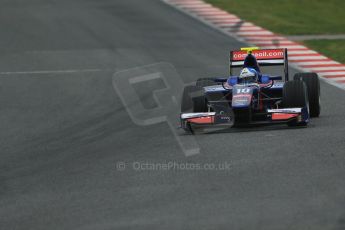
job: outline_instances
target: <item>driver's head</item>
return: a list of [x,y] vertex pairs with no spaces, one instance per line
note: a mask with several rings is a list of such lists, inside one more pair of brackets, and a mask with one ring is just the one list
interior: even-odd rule
[[260,71],[259,65],[255,56],[251,53],[249,53],[246,57],[244,61],[244,68],[251,68],[255,69],[257,72],[261,72]]
[[251,68],[243,68],[239,76],[239,81],[243,83],[248,82],[246,83],[255,82],[258,80],[258,73],[255,69]]

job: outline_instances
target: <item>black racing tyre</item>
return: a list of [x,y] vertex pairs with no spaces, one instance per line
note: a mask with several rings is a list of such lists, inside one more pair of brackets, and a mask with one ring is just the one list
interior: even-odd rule
[[[295,80],[293,81],[289,81],[284,84],[282,102],[284,107],[287,108],[302,107],[300,108],[308,107],[308,97],[307,90],[306,86],[304,82],[299,80]],[[288,124],[289,126],[293,126],[297,125],[295,122],[293,122]],[[297,124],[302,126],[306,125],[306,123]]]
[[197,78],[196,85],[197,86],[204,87],[209,86],[216,85],[219,83],[215,82],[215,78],[199,78],[198,80]]
[[208,110],[207,102],[206,98],[204,94],[204,91],[202,87],[190,85],[185,87],[183,93],[181,103],[181,111],[182,113],[195,112],[207,112]]
[[309,104],[310,114],[311,117],[319,117],[321,109],[320,100],[320,81],[317,74],[315,73],[298,73],[294,75],[294,80],[298,80],[303,81],[306,85],[308,93]]
[[295,81],[289,81],[284,84],[283,91],[283,99],[282,97],[283,106],[287,108],[300,107],[304,107],[308,105],[308,100],[307,89],[305,84],[303,81],[299,81],[293,80]]

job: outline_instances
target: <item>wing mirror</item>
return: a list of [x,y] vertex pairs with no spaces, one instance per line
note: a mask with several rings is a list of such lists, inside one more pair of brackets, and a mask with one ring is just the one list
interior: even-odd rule
[[229,77],[227,81],[227,83],[231,86],[233,86],[237,84],[238,82],[238,77],[232,77],[234,76],[230,77]]
[[268,84],[271,80],[269,76],[265,75],[264,74],[261,78],[261,83],[264,84]]

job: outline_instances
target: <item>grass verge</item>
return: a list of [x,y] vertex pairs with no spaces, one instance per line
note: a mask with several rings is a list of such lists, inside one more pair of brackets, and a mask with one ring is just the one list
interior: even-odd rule
[[[280,0],[204,0],[204,1],[223,9],[257,25],[279,34],[286,35],[306,35],[329,34],[345,34],[345,0]],[[331,58],[340,62],[345,63],[344,50],[345,52],[345,40],[309,40],[307,41],[302,41],[305,45]]]
[[305,41],[303,42],[304,44],[312,49],[316,50],[321,53],[328,57],[329,57],[342,63],[345,63],[345,54],[344,56],[345,50],[345,40],[308,40],[310,41]]
[[345,34],[345,13],[344,15],[345,4],[345,0],[260,0],[205,0],[205,1],[229,12],[237,15],[245,20],[253,22],[257,25],[261,26],[274,32],[289,35],[329,34]]

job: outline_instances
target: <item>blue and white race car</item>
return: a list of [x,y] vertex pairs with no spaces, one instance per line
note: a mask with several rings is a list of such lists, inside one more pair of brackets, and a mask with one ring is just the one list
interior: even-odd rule
[[[317,73],[299,73],[295,74],[293,80],[289,80],[287,53],[287,49],[260,49],[252,47],[230,52],[230,77],[222,78],[204,78],[198,79],[195,85],[190,85],[185,87],[182,97],[180,121],[181,119],[181,126],[185,131],[193,133],[194,128],[199,127],[219,125],[224,126],[235,126],[237,127],[254,124],[266,124],[285,123],[291,126],[306,126],[311,117],[318,117],[320,113],[320,83]],[[265,66],[281,66],[283,70],[281,75],[270,75],[261,72],[261,68]],[[240,70],[238,75],[233,75],[235,70]]]

